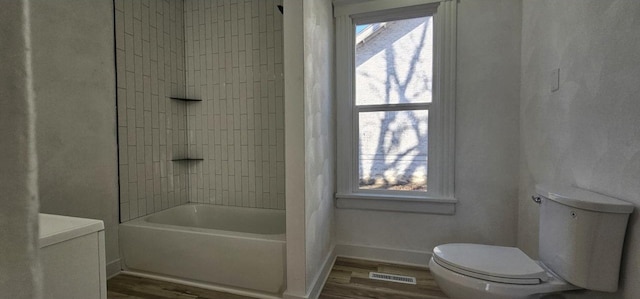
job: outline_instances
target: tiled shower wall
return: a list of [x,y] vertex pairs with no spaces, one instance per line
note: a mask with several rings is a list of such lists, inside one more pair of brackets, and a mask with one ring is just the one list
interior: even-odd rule
[[[276,209],[284,209],[284,137],[282,16],[277,8],[281,1],[267,0],[116,0],[116,45],[117,67],[121,221],[125,221],[188,202]],[[202,102],[184,102],[168,99],[173,96],[202,99]],[[203,158],[203,161],[170,161],[182,157]]]
[[188,125],[189,155],[205,159],[191,164],[189,182],[189,201],[222,205],[279,209],[284,209],[284,136],[282,15],[277,7],[282,1],[266,0],[184,0],[187,96],[204,100],[188,106]]
[[184,103],[169,99],[170,96],[184,96],[185,89],[184,56],[184,37],[183,2],[172,0],[115,0],[118,113],[120,202],[121,221],[125,221],[188,202],[188,171],[186,162],[174,162],[170,160],[174,157],[184,156],[186,152],[186,113]]

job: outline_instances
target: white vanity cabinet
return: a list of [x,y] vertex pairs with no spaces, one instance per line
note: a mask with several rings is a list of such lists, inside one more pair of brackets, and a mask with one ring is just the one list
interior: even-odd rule
[[41,263],[43,274],[43,297],[49,299],[106,299],[106,279],[104,233],[104,225],[101,220],[97,220],[46,214],[41,213],[39,217],[40,225],[40,237],[39,242]]

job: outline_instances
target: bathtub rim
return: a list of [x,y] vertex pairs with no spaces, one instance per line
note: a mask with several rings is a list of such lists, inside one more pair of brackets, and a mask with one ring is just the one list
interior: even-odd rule
[[[211,235],[211,234],[237,238],[256,240],[260,240],[284,243],[286,242],[286,232],[279,234],[263,234],[222,230],[216,229],[168,224],[147,221],[152,216],[180,207],[198,205],[207,206],[211,206],[206,204],[196,203],[188,203],[190,204],[181,205],[133,219],[119,224],[120,226],[131,227],[142,227],[157,230],[166,230],[178,232],[187,232],[196,234]],[[222,206],[210,205],[216,207],[223,207],[227,208],[227,206]],[[239,209],[245,207],[230,207]],[[256,208],[248,208],[251,209],[258,209]]]

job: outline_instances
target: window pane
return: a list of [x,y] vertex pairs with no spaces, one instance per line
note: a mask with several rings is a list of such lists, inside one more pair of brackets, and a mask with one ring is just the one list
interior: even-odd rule
[[427,191],[427,176],[428,110],[411,110],[409,111],[371,112],[359,112],[359,183],[360,189],[402,190]]
[[420,103],[431,102],[432,96],[433,26],[431,16],[422,18],[406,19],[387,22],[362,25],[356,27],[356,39],[355,62],[356,67],[355,82],[356,105],[390,104],[403,103]]

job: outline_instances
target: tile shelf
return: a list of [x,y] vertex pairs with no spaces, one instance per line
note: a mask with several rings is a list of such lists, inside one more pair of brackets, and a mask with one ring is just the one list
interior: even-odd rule
[[181,97],[170,97],[170,99],[182,101],[189,102],[198,102],[203,100],[201,99],[184,98]]
[[176,159],[172,159],[172,161],[202,161],[205,159],[199,158],[174,158]]
[[[203,100],[201,99],[186,98],[180,97],[168,97],[171,99],[186,102],[199,102]],[[202,161],[205,159],[199,158],[175,158],[171,160],[174,161]]]

